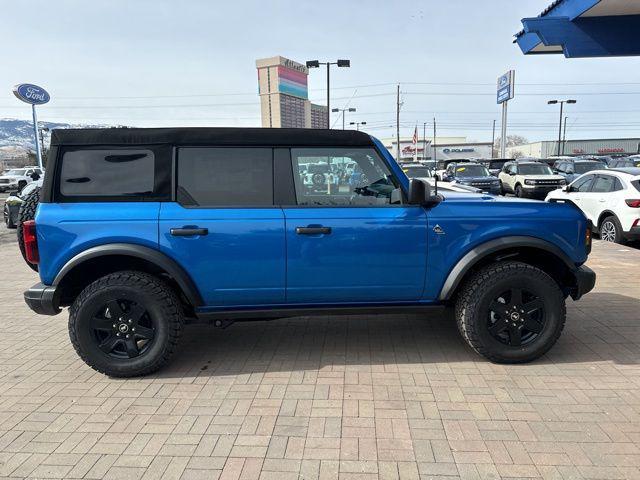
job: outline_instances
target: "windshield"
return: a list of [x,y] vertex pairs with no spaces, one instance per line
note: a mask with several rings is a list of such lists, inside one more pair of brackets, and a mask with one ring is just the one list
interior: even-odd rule
[[581,174],[586,173],[593,170],[601,169],[605,169],[608,167],[603,163],[596,162],[594,163],[590,162],[588,163],[575,163],[574,168],[575,166],[575,174]]
[[522,175],[552,175],[553,173],[551,169],[548,165],[542,164],[526,164],[518,166],[518,173]]
[[410,178],[431,177],[431,170],[427,167],[407,167],[403,169],[409,179]]
[[17,176],[24,175],[26,170],[24,169],[11,169],[5,174],[8,175],[12,175]]
[[455,172],[456,177],[477,177],[490,176],[490,174],[486,167],[479,165],[466,165],[462,166],[456,167]]

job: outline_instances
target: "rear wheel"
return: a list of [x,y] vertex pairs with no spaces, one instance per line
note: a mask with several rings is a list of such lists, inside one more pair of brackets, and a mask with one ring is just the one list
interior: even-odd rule
[[623,243],[622,231],[622,227],[618,219],[614,216],[610,216],[605,218],[602,222],[599,229],[601,239],[608,242],[617,243]]
[[123,271],[108,275],[97,280],[84,289],[71,306],[69,318],[69,335],[76,352],[92,368],[104,374],[116,377],[129,377],[149,374],[156,371],[168,363],[176,348],[183,328],[183,311],[174,291],[158,278],[141,272]]
[[564,328],[566,313],[564,295],[555,281],[543,271],[530,265],[518,262],[505,262],[488,266],[475,273],[463,286],[456,302],[455,313],[459,329],[464,339],[477,352],[496,363],[521,363],[531,361],[545,354],[556,342]]
[[26,256],[22,228],[22,223],[29,220],[33,220],[35,216],[40,197],[40,188],[36,187],[24,200],[19,209],[17,219],[17,235],[19,247],[24,260],[30,268],[38,272],[38,266],[27,261]]

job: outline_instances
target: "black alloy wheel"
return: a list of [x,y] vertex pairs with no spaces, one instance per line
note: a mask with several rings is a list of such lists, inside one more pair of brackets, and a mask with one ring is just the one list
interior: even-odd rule
[[92,333],[99,349],[110,357],[121,359],[134,358],[145,354],[149,349],[154,341],[156,328],[153,319],[144,307],[131,300],[119,299],[110,301],[101,307],[94,315],[91,320]]
[[527,290],[518,288],[511,288],[502,293],[491,302],[487,316],[488,320],[487,327],[492,337],[503,344],[514,347],[527,345],[534,341],[545,327],[545,309],[543,300]]

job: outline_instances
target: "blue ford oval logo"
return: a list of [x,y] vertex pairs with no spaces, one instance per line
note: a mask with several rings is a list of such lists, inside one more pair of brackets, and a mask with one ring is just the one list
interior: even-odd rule
[[14,95],[19,99],[24,102],[35,105],[40,105],[49,102],[50,96],[46,90],[36,85],[26,83],[15,86],[13,90]]

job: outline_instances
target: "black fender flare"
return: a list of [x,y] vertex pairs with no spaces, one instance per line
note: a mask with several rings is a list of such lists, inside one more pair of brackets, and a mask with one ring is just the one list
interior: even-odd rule
[[575,264],[559,247],[547,241],[535,237],[521,236],[508,236],[488,241],[473,248],[462,257],[455,265],[449,273],[440,292],[439,301],[446,301],[450,299],[464,277],[477,263],[488,256],[501,250],[517,247],[530,247],[544,250],[556,256],[564,262],[571,272],[575,272],[577,268]]
[[52,282],[52,286],[57,286],[61,284],[65,276],[76,267],[87,261],[98,257],[119,255],[139,258],[154,264],[166,272],[175,280],[182,290],[187,299],[193,307],[203,306],[203,301],[199,291],[192,279],[182,267],[174,260],[165,254],[152,248],[136,244],[120,243],[113,243],[92,247],[85,250],[68,260],[60,270]]

